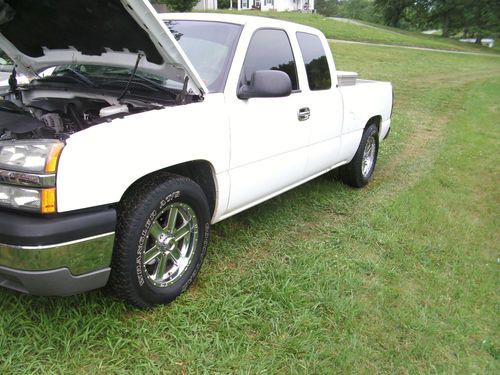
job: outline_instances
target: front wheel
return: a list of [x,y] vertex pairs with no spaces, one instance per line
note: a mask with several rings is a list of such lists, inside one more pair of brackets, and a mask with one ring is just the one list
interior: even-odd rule
[[198,273],[207,250],[210,224],[209,208],[205,194],[197,184],[191,180],[180,176],[169,174],[161,174],[141,182],[128,193],[120,204],[110,280],[110,285],[115,294],[136,307],[146,308],[172,301],[189,287]]
[[359,188],[363,187],[371,180],[375,167],[377,159],[379,143],[378,130],[376,124],[370,124],[365,130],[361,139],[357,152],[351,162],[340,168],[340,175],[343,182],[353,187]]

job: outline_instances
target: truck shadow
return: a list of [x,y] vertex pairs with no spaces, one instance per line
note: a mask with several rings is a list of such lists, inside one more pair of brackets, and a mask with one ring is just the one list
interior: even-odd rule
[[[237,262],[242,257],[247,257],[252,250],[248,247],[241,247],[241,243],[251,244],[250,239],[265,236],[273,236],[276,232],[286,230],[288,225],[293,226],[292,222],[296,217],[301,217],[305,220],[310,219],[317,209],[335,199],[341,199],[346,193],[355,195],[355,191],[341,184],[338,180],[335,173],[328,173],[312,181],[213,226],[211,244],[204,264],[209,263],[211,268],[218,269],[223,269],[226,263]],[[137,314],[141,315],[147,312],[129,306],[114,297],[107,288],[69,297],[41,297],[23,294],[5,289],[0,288],[0,328],[10,324],[6,317],[11,316],[35,323],[41,320],[49,320],[52,324],[63,323],[71,319],[78,319],[82,324],[97,317],[103,319],[107,316],[119,317]],[[201,272],[206,277],[211,277],[210,272],[203,267]],[[173,304],[159,308],[167,309]],[[322,199],[328,200],[322,203]],[[238,251],[233,250],[238,247]]]

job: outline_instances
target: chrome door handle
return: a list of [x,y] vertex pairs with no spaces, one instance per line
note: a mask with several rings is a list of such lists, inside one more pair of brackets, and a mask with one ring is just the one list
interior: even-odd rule
[[303,107],[298,110],[298,120],[301,121],[305,121],[309,119],[310,117],[311,112],[309,107]]

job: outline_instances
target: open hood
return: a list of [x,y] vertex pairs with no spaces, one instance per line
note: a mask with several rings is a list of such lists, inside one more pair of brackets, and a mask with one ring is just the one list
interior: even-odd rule
[[165,25],[158,17],[148,0],[72,0],[68,1],[54,0],[0,0],[0,47],[16,64],[18,71],[33,75],[48,67],[67,64],[79,64],[102,65],[133,68],[139,53],[143,55],[139,64],[139,70],[152,73],[182,83],[187,75],[189,79],[188,87],[195,94],[207,93],[207,88]]

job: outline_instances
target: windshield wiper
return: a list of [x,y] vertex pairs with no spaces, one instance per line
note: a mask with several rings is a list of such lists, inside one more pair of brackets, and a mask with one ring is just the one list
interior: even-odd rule
[[65,67],[65,68],[58,70],[57,70],[52,74],[54,75],[58,73],[64,73],[68,72],[70,73],[80,81],[84,83],[88,86],[94,88],[98,87],[97,86],[93,81],[86,76],[80,72],[70,67]]
[[[164,92],[172,98],[176,98],[177,94],[175,91],[163,86],[160,84],[153,81],[148,80],[147,78],[136,76],[131,82],[128,86],[134,85],[138,85],[150,90],[153,90],[157,92]],[[119,83],[127,85],[128,81],[125,77],[121,79],[115,76],[115,79],[108,80],[100,84],[99,87],[108,86],[114,84]],[[129,91],[127,88],[127,92]]]
[[[126,81],[125,78],[121,79],[116,79],[103,82],[99,87],[100,87],[114,83],[127,83],[127,90],[131,83],[138,84],[144,87],[158,91],[167,93],[171,98],[175,99],[177,96],[177,92],[164,86],[159,83],[147,78],[142,76],[136,75],[129,84],[127,79]],[[116,74],[112,74],[109,76],[117,76]]]
[[140,81],[143,83],[147,83],[149,87],[151,87],[167,93],[173,97],[176,97],[177,93],[172,90],[155,81],[145,77],[138,75],[134,76],[134,80]]

